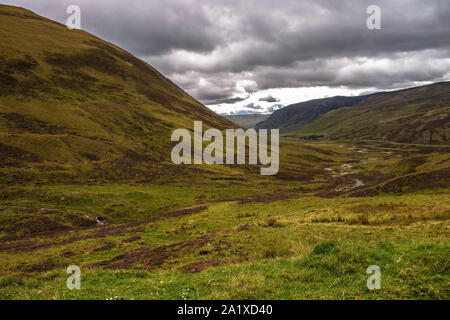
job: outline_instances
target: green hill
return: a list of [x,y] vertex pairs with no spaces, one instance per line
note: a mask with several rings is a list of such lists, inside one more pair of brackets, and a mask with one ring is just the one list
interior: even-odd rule
[[170,134],[173,128],[192,128],[194,120],[202,120],[205,126],[220,128],[235,127],[232,123],[211,111],[186,93],[152,67],[123,50],[88,33],[80,30],[69,30],[66,26],[42,17],[22,8],[0,5],[0,121],[0,167],[4,171],[3,179],[15,168],[27,168],[14,174],[29,177],[33,168],[50,170],[80,176],[80,172],[96,171],[95,166],[101,164],[129,177],[136,174],[132,169],[142,159],[147,164],[161,164],[170,158]]
[[274,112],[267,120],[257,125],[258,128],[280,128],[284,131],[292,131],[301,128],[305,125],[310,123],[318,118],[319,116],[328,112],[339,108],[353,106],[365,98],[366,96],[353,97],[337,96],[329,98],[316,99],[290,105]]
[[[289,106],[276,112],[258,127],[278,127],[287,132],[295,132],[301,135],[323,135],[331,139],[346,139],[379,140],[426,144],[447,144],[450,136],[450,82],[443,82],[425,86],[390,92],[382,92],[362,97],[358,97],[356,101],[354,97],[338,97],[315,100],[301,104],[296,109]],[[341,102],[337,104],[333,102],[338,98],[346,98],[352,100]],[[325,99],[328,103],[327,110],[322,110]],[[304,114],[308,106],[308,117]]]

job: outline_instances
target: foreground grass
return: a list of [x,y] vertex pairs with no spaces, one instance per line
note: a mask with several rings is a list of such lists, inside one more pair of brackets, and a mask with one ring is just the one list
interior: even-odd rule
[[[7,299],[426,299],[449,299],[448,259],[450,252],[448,235],[450,204],[447,191],[443,190],[395,196],[323,199],[311,196],[267,202],[212,202],[201,212],[139,224],[139,229],[131,228],[119,234],[112,233],[100,238],[89,236],[103,228],[83,229],[53,236],[32,238],[33,244],[47,244],[41,249],[21,248],[29,239],[6,242],[11,245],[18,245],[19,250],[11,250],[5,247],[0,251],[0,298]],[[70,291],[66,287],[66,267],[71,264],[80,265],[82,272],[82,289]],[[381,267],[381,290],[367,290],[366,281],[369,276],[365,271],[371,264]],[[48,268],[28,270],[29,266],[39,266],[49,261],[56,264]],[[148,250],[161,248],[160,255],[152,255]],[[134,253],[138,253],[131,261],[126,257]],[[130,237],[136,237],[137,241],[129,241]],[[117,269],[114,263],[122,263]],[[197,266],[193,272],[189,266]]]
[[[109,271],[97,271],[91,270],[83,273],[81,290],[68,290],[65,285],[66,276],[63,270],[45,273],[34,279],[3,278],[0,283],[0,293],[2,298],[9,299],[382,299],[449,299],[448,255],[449,251],[448,243],[412,242],[381,242],[377,244],[369,244],[362,242],[339,242],[328,241],[317,245],[308,255],[283,258],[263,259],[259,261],[230,266],[220,267],[194,274],[171,271],[152,272],[131,270]],[[367,277],[366,268],[373,264],[381,267],[381,290],[368,290],[366,286]]]
[[[35,184],[3,187],[0,197],[0,299],[334,299],[449,299],[449,282],[448,274],[450,201],[447,174],[442,170],[448,167],[448,154],[442,150],[429,150],[425,153],[410,145],[355,144],[323,142],[306,143],[288,140],[282,146],[283,165],[276,177],[264,178],[258,175],[241,175],[236,168],[213,167],[214,175],[197,174],[195,179],[161,184],[153,183],[99,183],[95,185]],[[82,289],[71,291],[66,288],[66,267],[73,264],[78,265],[82,272]],[[366,268],[374,264],[381,268],[382,286],[380,290],[368,291]],[[334,190],[354,185],[356,178],[365,182],[364,188],[340,192]],[[107,225],[97,225],[94,217],[103,217]],[[438,172],[434,175],[420,175],[427,172]]]

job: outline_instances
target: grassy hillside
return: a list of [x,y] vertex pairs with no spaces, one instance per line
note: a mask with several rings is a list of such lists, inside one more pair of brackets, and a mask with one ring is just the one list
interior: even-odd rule
[[235,125],[211,111],[191,97],[149,65],[121,49],[86,32],[78,30],[70,30],[65,26],[20,8],[0,5],[0,126],[0,166],[4,173],[2,181],[11,181],[7,178],[12,172],[26,180],[33,179],[34,169],[49,171],[63,180],[70,176],[81,176],[80,171],[96,179],[90,172],[97,171],[95,166],[104,166],[117,173],[109,179],[121,179],[121,175],[129,178],[137,173],[131,170],[143,171],[145,166],[169,160],[171,147],[170,134],[173,128],[193,128],[193,120],[202,120],[205,127],[229,128]]
[[[300,135],[323,135],[328,138],[335,139],[381,140],[425,144],[448,144],[450,133],[450,82],[445,82],[414,88],[391,92],[385,92],[369,95],[357,103],[350,106],[340,105],[333,110],[328,110],[320,115],[317,114],[313,117],[304,115],[304,106],[291,110],[292,115],[288,116],[285,120],[272,123],[281,110],[274,113],[270,118],[260,125],[260,127],[272,127],[277,126],[285,131],[298,133]],[[321,109],[314,100],[308,103],[313,104],[312,109]]]
[[310,123],[315,120],[321,115],[334,110],[345,107],[350,107],[356,105],[368,96],[349,97],[339,96],[327,98],[311,100],[287,106],[274,112],[268,119],[263,122],[258,124],[257,128],[279,128],[283,131],[291,131],[302,127]]
[[348,138],[355,139],[369,139],[428,144],[448,144],[450,136],[450,82],[445,82],[399,91],[372,95],[353,108],[344,108],[327,113],[315,121],[305,126],[300,130],[304,133],[320,132],[325,134],[332,139]]

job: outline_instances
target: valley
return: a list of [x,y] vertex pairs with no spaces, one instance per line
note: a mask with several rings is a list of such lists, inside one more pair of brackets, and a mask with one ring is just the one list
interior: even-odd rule
[[[103,184],[12,186],[3,188],[0,205],[1,228],[0,247],[1,265],[0,294],[3,298],[50,299],[94,298],[101,299],[264,299],[356,298],[360,299],[395,298],[444,298],[448,296],[448,224],[450,205],[448,193],[449,165],[448,149],[407,145],[339,142],[301,142],[282,139],[280,173],[274,177],[260,176],[257,172],[234,176],[214,174],[214,180],[198,175],[188,183],[176,182],[141,184],[107,183]],[[367,291],[365,267],[379,264],[383,271],[384,291]],[[65,288],[65,269],[70,263],[81,267],[83,289],[70,291]],[[104,224],[97,223],[95,217],[100,217]],[[355,179],[364,183],[355,185]]]
[[[449,299],[449,230],[450,206],[449,83],[445,82],[399,91],[356,97],[337,97],[314,100],[281,109],[270,115],[241,117],[238,124],[213,112],[147,63],[116,46],[81,30],[69,30],[66,26],[19,7],[0,5],[0,234],[0,299],[98,299],[102,300],[147,299]],[[273,175],[260,175],[261,166],[246,164],[174,164],[171,160],[171,133],[179,127],[193,133],[193,121],[202,121],[205,130],[215,128],[223,132],[243,126],[262,128],[280,128],[279,171]],[[68,265],[77,265],[81,271],[81,290],[69,290],[66,284]],[[367,286],[367,267],[378,265],[382,273],[381,290],[370,290]]]

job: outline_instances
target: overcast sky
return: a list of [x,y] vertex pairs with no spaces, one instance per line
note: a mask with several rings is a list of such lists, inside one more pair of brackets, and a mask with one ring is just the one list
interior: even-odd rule
[[[450,0],[261,0],[103,0],[0,0],[0,3],[17,5],[30,9],[39,14],[64,23],[67,19],[66,8],[72,4],[80,5],[82,29],[116,44],[151,64],[195,97],[218,113],[267,113],[289,104],[316,98],[338,95],[354,95],[381,90],[390,90],[450,79]],[[369,30],[366,25],[368,5],[377,4],[381,10],[381,30]]]

